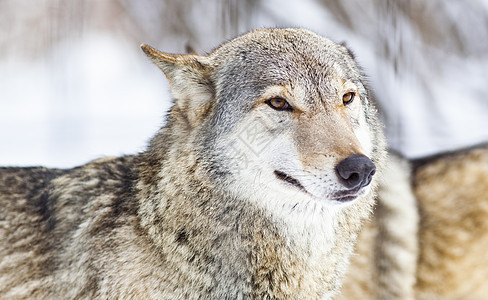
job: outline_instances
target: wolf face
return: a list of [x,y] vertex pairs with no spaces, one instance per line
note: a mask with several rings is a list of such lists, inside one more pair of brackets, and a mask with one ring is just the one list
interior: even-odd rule
[[255,199],[266,198],[277,206],[299,209],[311,207],[331,208],[350,203],[359,196],[368,193],[376,167],[369,157],[374,156],[375,146],[372,141],[376,139],[378,124],[371,124],[375,113],[370,107],[367,91],[360,71],[346,48],[305,30],[290,30],[275,32],[271,30],[256,31],[224,44],[207,57],[193,56],[175,56],[162,53],[143,45],[143,49],[165,73],[169,80],[177,109],[181,114],[188,134],[201,149],[206,161],[210,161],[209,174],[230,190]]

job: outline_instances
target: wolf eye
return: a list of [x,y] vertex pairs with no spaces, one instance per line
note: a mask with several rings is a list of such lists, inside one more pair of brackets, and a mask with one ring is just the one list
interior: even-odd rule
[[348,104],[352,103],[355,97],[355,93],[353,92],[349,92],[343,95],[343,103],[344,105],[348,105]]
[[276,110],[282,111],[287,110],[291,110],[291,107],[285,99],[278,97],[274,97],[276,98],[271,98],[267,100],[266,101],[267,104],[272,108]]

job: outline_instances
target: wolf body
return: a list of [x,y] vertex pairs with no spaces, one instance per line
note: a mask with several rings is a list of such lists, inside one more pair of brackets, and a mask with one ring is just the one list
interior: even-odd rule
[[488,294],[488,257],[485,252],[488,247],[488,145],[480,145],[472,148],[409,162],[399,157],[391,155],[378,194],[378,206],[371,221],[366,223],[358,240],[357,253],[353,258],[342,288],[340,299],[462,299],[479,300],[486,299]]
[[70,170],[57,170],[41,168],[5,168],[0,170],[0,298],[34,298],[249,299],[328,299],[337,293],[362,223],[370,215],[378,176],[373,174],[381,169],[385,154],[383,137],[372,100],[356,62],[345,47],[305,30],[297,29],[264,29],[245,34],[220,46],[207,56],[165,54],[143,44],[143,50],[168,78],[174,101],[167,122],[151,141],[146,151],[138,155],[101,159]]

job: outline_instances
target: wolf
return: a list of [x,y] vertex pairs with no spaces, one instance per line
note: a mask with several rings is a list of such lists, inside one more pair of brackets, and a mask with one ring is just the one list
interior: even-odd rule
[[383,175],[384,179],[379,187],[378,202],[373,218],[365,224],[358,240],[356,253],[347,272],[339,299],[427,299],[462,299],[479,300],[486,299],[488,292],[488,259],[486,252],[488,245],[488,145],[478,145],[471,148],[438,154],[434,156],[410,161],[397,155],[390,155]]
[[371,215],[376,188],[385,158],[385,143],[380,122],[365,77],[347,48],[305,29],[258,29],[226,42],[205,56],[167,54],[146,45],[140,47],[162,71],[169,81],[173,102],[165,124],[151,140],[146,150],[139,154],[99,159],[69,170],[34,168],[4,168],[0,170],[0,237],[0,295],[5,298],[114,299],[328,299],[337,294],[362,223]]

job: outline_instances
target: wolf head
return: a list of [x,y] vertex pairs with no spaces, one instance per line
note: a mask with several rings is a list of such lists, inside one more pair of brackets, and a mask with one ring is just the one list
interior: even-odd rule
[[341,207],[370,192],[376,164],[380,161],[384,145],[380,127],[362,73],[347,48],[306,30],[298,29],[265,29],[251,32],[223,44],[207,56],[165,54],[146,45],[140,47],[168,78],[174,101],[167,126],[171,127],[195,147],[197,160],[205,163],[209,177],[223,189],[244,197],[263,200],[269,205],[296,209]]

